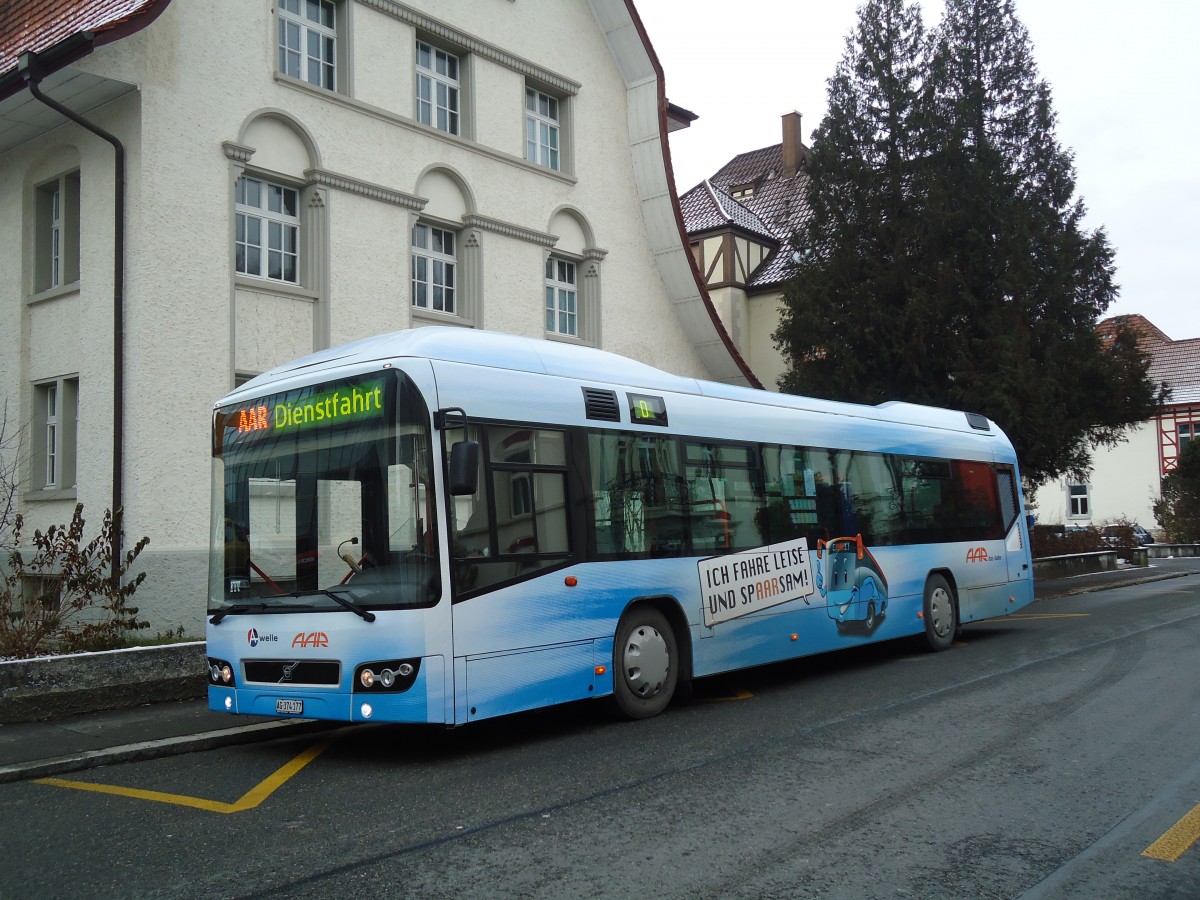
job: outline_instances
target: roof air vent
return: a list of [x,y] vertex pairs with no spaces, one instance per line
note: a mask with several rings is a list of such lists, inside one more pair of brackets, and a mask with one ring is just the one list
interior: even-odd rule
[[620,412],[615,391],[584,387],[583,391],[585,402],[585,417],[593,420],[617,422],[621,421]]
[[990,431],[990,423],[987,417],[977,413],[972,413],[968,412],[965,415],[970,426],[974,429],[982,431]]

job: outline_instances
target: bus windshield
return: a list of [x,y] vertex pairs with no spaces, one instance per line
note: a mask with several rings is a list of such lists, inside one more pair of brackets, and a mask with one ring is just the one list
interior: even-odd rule
[[353,612],[371,620],[368,610],[430,606],[440,599],[429,413],[419,391],[402,372],[387,370],[291,390],[218,408],[214,416],[209,613],[224,616],[244,612],[318,610]]

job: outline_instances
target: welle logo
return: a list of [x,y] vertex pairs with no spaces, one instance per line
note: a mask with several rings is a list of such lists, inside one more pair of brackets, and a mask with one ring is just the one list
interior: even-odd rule
[[247,634],[247,640],[250,647],[253,648],[257,647],[259,643],[278,642],[279,638],[274,634],[266,634],[260,635],[255,628],[250,628]]

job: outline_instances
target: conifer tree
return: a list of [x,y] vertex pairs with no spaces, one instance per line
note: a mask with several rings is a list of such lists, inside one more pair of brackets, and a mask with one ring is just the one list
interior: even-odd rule
[[[846,176],[814,165],[808,191],[814,215],[796,241],[815,250],[797,259],[777,340],[791,359],[784,389],[867,403],[901,399],[981,412],[998,422],[1016,446],[1028,484],[1034,486],[1061,474],[1085,474],[1093,446],[1118,442],[1126,426],[1152,417],[1161,396],[1147,378],[1148,360],[1128,333],[1104,345],[1093,326],[1116,297],[1114,253],[1102,229],[1084,230],[1085,205],[1076,196],[1072,155],[1057,143],[1049,86],[1039,78],[1027,32],[1016,18],[1010,0],[947,0],[944,18],[919,58],[922,88],[912,105],[905,153],[870,168],[873,184],[903,184],[907,205],[875,220],[858,220],[874,237],[848,239],[823,209],[848,193],[840,183]],[[840,87],[836,75],[830,86],[830,111],[814,139],[813,157],[833,169],[859,148],[843,139],[872,121],[873,104],[834,103]],[[904,257],[865,258],[880,234],[900,230]],[[839,72],[853,65],[851,50],[865,45],[872,8],[897,5],[877,0],[867,5]],[[858,85],[859,96],[871,98],[890,84],[879,76]],[[846,360],[863,360],[867,365],[845,367]]]
[[816,132],[809,161],[807,203],[812,214],[796,236],[794,275],[787,289],[782,322],[776,339],[793,364],[781,385],[784,390],[818,396],[878,401],[881,372],[904,372],[906,383],[919,384],[923,363],[915,352],[923,338],[919,328],[906,328],[900,335],[892,328],[919,288],[913,277],[914,229],[921,219],[920,199],[914,191],[918,104],[920,96],[924,33],[918,6],[901,0],[870,0],[861,9],[858,25],[847,39],[845,53],[829,83],[829,111]]

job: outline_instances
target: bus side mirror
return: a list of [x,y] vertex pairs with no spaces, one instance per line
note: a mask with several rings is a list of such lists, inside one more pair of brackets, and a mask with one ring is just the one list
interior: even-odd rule
[[479,443],[474,441],[461,441],[453,444],[450,455],[449,468],[449,493],[454,496],[465,496],[477,493],[478,485]]

